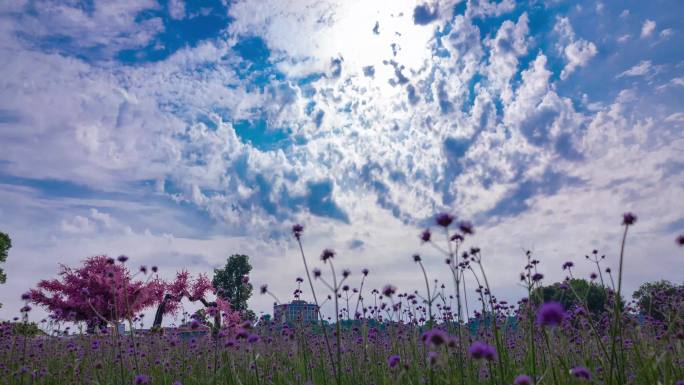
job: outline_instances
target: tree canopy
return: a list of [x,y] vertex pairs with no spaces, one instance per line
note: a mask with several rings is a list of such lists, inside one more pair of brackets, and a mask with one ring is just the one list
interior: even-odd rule
[[91,330],[96,326],[103,326],[110,322],[119,322],[125,319],[132,319],[142,310],[160,301],[167,285],[159,279],[134,280],[126,265],[105,256],[95,256],[85,260],[82,266],[74,269],[61,264],[59,278],[39,281],[37,288],[31,290],[28,294],[29,301],[47,309],[53,319],[63,321],[86,322]]
[[661,321],[665,321],[670,317],[676,315],[676,312],[684,310],[684,284],[676,285],[666,280],[659,281],[649,282],[643,284],[634,292],[632,296],[636,303],[637,308],[641,314],[649,316]]
[[[8,250],[12,247],[12,243],[10,238],[7,234],[0,232],[0,263],[4,263],[8,256]],[[0,284],[4,284],[6,281],[6,274],[0,266]],[[0,302],[0,308],[2,305]]]
[[253,288],[249,281],[248,276],[252,269],[247,255],[235,254],[228,257],[227,262],[224,268],[214,270],[214,275],[212,283],[217,292],[217,296],[230,302],[234,310],[247,313],[247,301],[252,294]]
[[[580,305],[586,302],[589,312],[596,314],[600,313],[605,309],[608,299],[608,293],[612,293],[612,291],[598,284],[582,279],[572,279],[563,283],[557,282],[553,284],[536,288],[532,292],[532,299],[537,305],[541,302],[556,301],[561,303],[566,310],[576,305]],[[581,298],[580,302],[577,297]]]
[[[8,252],[12,245],[11,238],[7,234],[0,232],[0,263],[4,263],[8,256]],[[0,283],[6,283],[6,275],[3,269],[0,267]]]

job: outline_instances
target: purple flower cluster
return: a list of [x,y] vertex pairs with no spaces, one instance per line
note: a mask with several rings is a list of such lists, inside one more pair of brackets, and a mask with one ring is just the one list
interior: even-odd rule
[[574,367],[570,370],[570,374],[575,377],[580,379],[587,380],[587,381],[591,380],[591,374],[589,370],[585,367],[581,366],[575,366],[577,367]]
[[486,343],[480,341],[476,341],[469,347],[468,351],[472,358],[479,360],[480,359],[485,359],[489,361],[495,360],[497,356],[495,348],[491,346]]
[[556,326],[560,325],[563,320],[565,316],[565,312],[563,308],[562,304],[552,301],[543,304],[537,312],[536,319],[537,323],[541,326]]
[[400,356],[398,355],[392,355],[390,356],[389,356],[387,361],[388,365],[390,368],[394,368],[400,361]]

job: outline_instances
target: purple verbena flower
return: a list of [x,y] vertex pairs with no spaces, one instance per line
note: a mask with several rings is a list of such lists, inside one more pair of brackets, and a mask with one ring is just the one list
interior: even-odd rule
[[296,239],[300,239],[304,229],[304,226],[300,224],[294,224],[292,227],[292,232]]
[[425,243],[425,242],[429,242],[431,238],[431,233],[429,229],[425,229],[420,235],[420,239]]
[[120,255],[117,259],[119,262],[124,263],[128,260],[128,257],[124,255]]
[[390,368],[394,368],[400,361],[400,356],[398,355],[392,355],[388,357],[388,365]]
[[446,342],[448,338],[448,334],[440,329],[433,329],[424,333],[423,339],[426,343],[430,343],[436,346],[440,346]]
[[467,221],[460,221],[459,224],[459,229],[462,233],[466,235],[470,235],[474,234],[474,228],[471,222]]
[[435,221],[439,226],[445,227],[445,228],[450,226],[454,219],[455,219],[453,215],[446,213],[441,213],[436,216]]
[[588,381],[591,380],[591,374],[587,368],[580,366],[576,366],[578,367],[574,367],[570,370],[570,374],[577,378],[583,379]]
[[394,294],[396,293],[397,288],[394,286],[390,284],[388,284],[383,287],[382,294],[388,297],[390,297]]
[[623,222],[622,224],[627,226],[632,225],[637,221],[637,216],[632,213],[628,212],[628,213],[623,214]]
[[538,325],[545,326],[555,326],[561,323],[565,316],[565,312],[562,305],[559,303],[554,301],[550,301],[542,305],[537,312],[536,319]]
[[333,250],[329,249],[324,249],[320,257],[321,260],[325,262],[330,259],[334,257],[335,253]]
[[531,377],[530,377],[526,375],[518,375],[514,380],[513,385],[531,385],[533,384],[532,381]]
[[148,376],[141,374],[137,374],[139,375],[136,375],[134,383],[137,385],[149,385],[150,383],[150,379]]
[[496,359],[496,350],[491,346],[485,343],[480,341],[476,341],[469,347],[468,351],[472,358],[477,359],[485,359],[489,361]]
[[455,241],[460,242],[464,240],[464,238],[461,234],[455,233],[457,234],[452,235],[450,239],[452,240],[450,241]]

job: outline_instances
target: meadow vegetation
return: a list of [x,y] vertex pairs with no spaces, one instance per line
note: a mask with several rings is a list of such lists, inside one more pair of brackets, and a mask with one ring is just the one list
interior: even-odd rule
[[[304,250],[304,226],[293,225],[292,232],[299,249],[303,271],[296,294],[302,296],[302,284],[317,305],[332,304],[335,310],[329,318],[319,312],[318,322],[282,322],[266,319],[254,320],[245,307],[245,295],[252,290],[247,274],[241,277],[222,272],[218,281],[180,271],[171,283],[159,278],[156,267],[142,267],[134,274],[129,269],[131,262],[123,255],[116,260],[103,256],[90,258],[79,268],[62,267],[59,278],[44,281],[23,296],[22,317],[0,325],[0,375],[3,384],[234,384],[238,385],[275,384],[447,384],[454,385],[607,384],[684,384],[684,286],[662,281],[643,285],[630,301],[623,292],[624,261],[630,257],[627,246],[629,229],[636,224],[637,216],[628,213],[623,216],[620,251],[613,266],[595,249],[583,258],[595,268],[588,281],[574,276],[572,260],[560,266],[568,277],[562,282],[545,284],[540,262],[530,251],[522,254],[520,280],[525,296],[515,304],[500,300],[492,291],[484,265],[485,251],[469,243],[474,227],[445,213],[437,215],[434,226],[420,234],[419,241],[443,254],[443,268],[449,271],[453,281],[444,283],[432,280],[421,255],[407,256],[406,263],[413,263],[424,284],[414,290],[399,289],[390,283],[369,291],[367,268],[355,274],[336,265],[342,262],[333,250],[326,249],[319,255],[326,269],[312,269]],[[203,304],[203,310],[187,318],[180,327],[142,329],[141,309],[156,305],[158,315],[179,313],[182,297]],[[46,308],[51,316],[31,328],[29,318],[32,305]],[[126,321],[129,332],[123,333],[115,326]],[[278,297],[263,284],[260,293]]]

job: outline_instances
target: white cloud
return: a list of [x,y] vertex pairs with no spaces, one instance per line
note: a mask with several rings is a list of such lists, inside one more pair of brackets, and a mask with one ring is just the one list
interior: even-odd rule
[[671,28],[666,28],[668,29],[663,29],[660,33],[660,37],[664,39],[666,39],[670,37],[674,34],[674,30]]
[[121,49],[143,47],[158,33],[165,29],[160,18],[151,18],[144,20],[136,20],[142,10],[156,9],[158,5],[154,0],[146,0],[131,2],[119,2],[104,0],[93,1],[91,9],[66,2],[40,1],[30,7],[34,12],[26,12],[27,5],[22,5],[19,12],[13,14],[11,10],[0,10],[0,16],[15,18],[10,36],[18,34],[28,39],[30,45],[40,46],[43,39],[62,39],[69,48],[81,54],[86,50],[101,50],[106,58]]
[[528,36],[529,30],[527,13],[523,13],[515,24],[509,20],[504,21],[493,39],[486,40],[485,43],[491,49],[487,74],[494,90],[501,92],[502,99],[507,103],[512,96],[512,89],[510,83],[511,78],[518,70],[518,57],[526,53],[528,49],[528,45],[530,40]]
[[186,17],[185,4],[183,0],[170,0],[168,3],[168,7],[169,15],[174,19],[182,19]]
[[669,123],[684,124],[684,112],[678,112],[670,115],[665,118],[664,121]]
[[65,232],[78,234],[83,233],[90,233],[96,230],[95,224],[91,222],[88,218],[78,215],[70,219],[66,219],[61,222],[61,230]]
[[643,76],[649,74],[653,70],[653,66],[650,60],[642,60],[641,62],[616,76],[617,78],[626,77],[632,77]]
[[579,67],[584,67],[597,53],[597,49],[594,43],[588,41],[583,39],[576,39],[574,31],[568,18],[564,17],[558,17],[553,30],[560,35],[557,49],[562,52],[566,59],[567,63],[561,72],[560,76],[563,81]]
[[99,211],[95,208],[91,208],[90,213],[90,215],[94,220],[99,221],[107,228],[112,228],[114,224],[114,222],[113,218],[109,214]]
[[631,39],[631,35],[630,34],[626,34],[619,37],[618,37],[617,41],[622,44],[626,43],[627,42]]
[[643,38],[651,36],[654,31],[656,27],[656,22],[652,20],[648,19],[647,18],[642,25],[641,32],[641,37]]
[[586,66],[590,59],[596,55],[597,51],[596,46],[592,43],[585,40],[578,40],[566,46],[564,52],[568,62],[561,73],[561,79],[566,79],[576,68]]
[[[257,3],[245,1],[232,4],[230,14],[237,20],[230,25],[231,32],[247,35],[257,34],[263,38],[276,55],[285,55],[278,65],[281,70],[292,76],[299,76],[315,72],[326,72],[331,59],[343,55],[343,71],[350,71],[355,74],[361,74],[363,66],[376,65],[376,76],[387,78],[392,77],[392,70],[382,65],[382,61],[394,58],[411,70],[421,66],[427,57],[426,45],[432,37],[432,28],[414,24],[412,17],[416,2],[407,0],[384,2],[372,2],[353,0],[341,2],[333,1],[294,1],[270,0]],[[449,17],[450,8],[445,3],[440,9],[439,17],[443,20]],[[372,33],[377,21],[380,34]],[[395,57],[391,46],[394,42],[398,50]]]
[[516,5],[514,0],[493,1],[487,0],[468,0],[468,4],[466,13],[469,18],[486,17],[498,17],[514,10]]
[[684,86],[684,77],[678,77],[674,78],[670,81],[671,83],[671,84],[679,86]]

